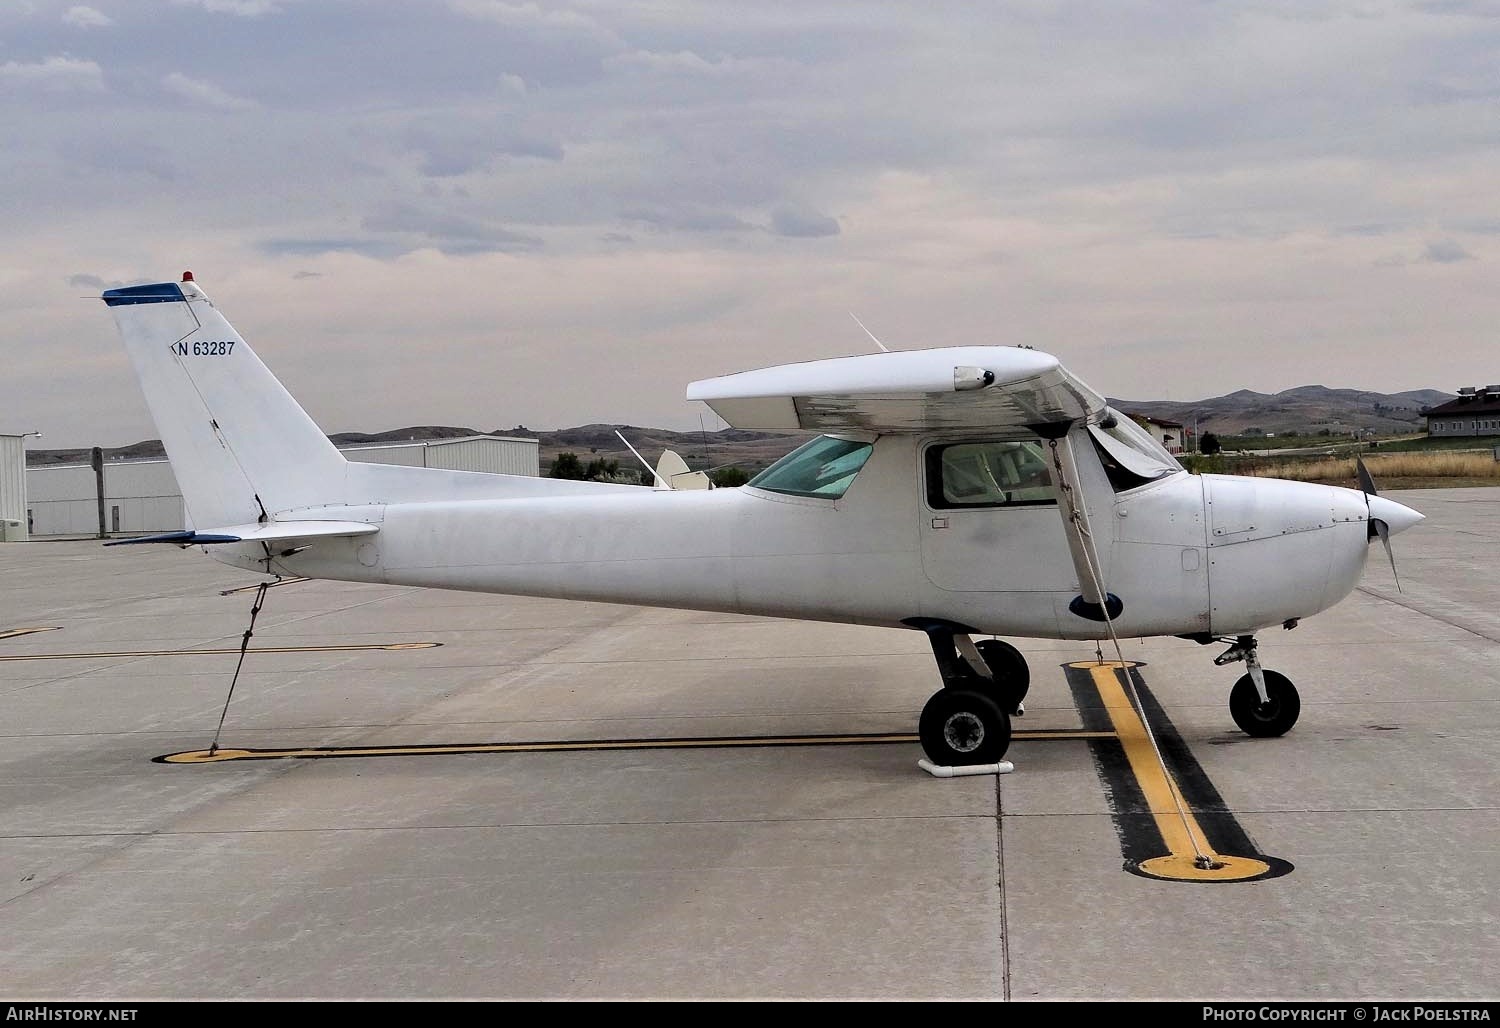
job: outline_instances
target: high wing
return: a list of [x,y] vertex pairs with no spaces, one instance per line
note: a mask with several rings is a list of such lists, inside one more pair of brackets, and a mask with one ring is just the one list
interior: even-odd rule
[[692,382],[685,398],[704,402],[733,428],[774,430],[825,430],[854,429],[892,433],[910,433],[963,427],[1030,428],[1038,425],[1097,422],[1104,414],[1106,399],[1069,373],[1054,356],[1025,347],[975,346],[878,353],[783,365]]

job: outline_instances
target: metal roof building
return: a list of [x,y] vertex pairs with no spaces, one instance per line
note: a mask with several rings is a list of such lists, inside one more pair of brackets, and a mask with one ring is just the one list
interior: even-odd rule
[[[124,535],[178,531],[189,527],[186,509],[170,463],[164,458],[108,462],[104,463],[103,532]],[[535,439],[481,435],[449,439],[339,447],[348,460],[355,461],[500,474],[539,476],[539,442]],[[90,464],[36,466],[25,470],[17,517],[30,526],[31,536],[96,535],[100,532],[100,499],[96,473]]]
[[27,536],[26,478],[24,446],[25,435],[0,434],[0,542],[25,540]]
[[350,444],[340,447],[347,459],[366,462],[539,477],[539,440],[520,437],[476,435],[456,438],[396,443]]
[[1182,453],[1184,448],[1184,427],[1182,423],[1141,414],[1129,414],[1131,418],[1143,427],[1159,443],[1171,453]]
[[1481,387],[1465,387],[1460,389],[1457,397],[1427,411],[1428,436],[1500,436],[1500,384]]
[[[104,463],[104,531],[108,534],[177,531],[186,527],[185,507],[178,485],[166,458],[111,462]],[[98,484],[94,468],[88,464],[37,466],[26,470],[28,497],[27,509],[31,536],[96,535],[100,532],[100,510]]]

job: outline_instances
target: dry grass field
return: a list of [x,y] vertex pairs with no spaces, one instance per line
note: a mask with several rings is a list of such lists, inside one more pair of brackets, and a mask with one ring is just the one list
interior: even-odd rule
[[[1436,452],[1370,453],[1362,458],[1377,486],[1382,489],[1441,488],[1500,485],[1500,464],[1490,452]],[[1305,460],[1288,460],[1258,465],[1243,472],[1258,476],[1324,483],[1358,488],[1354,458],[1314,458]]]

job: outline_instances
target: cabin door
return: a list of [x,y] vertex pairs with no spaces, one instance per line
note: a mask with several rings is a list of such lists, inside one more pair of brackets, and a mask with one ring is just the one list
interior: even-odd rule
[[959,592],[1056,592],[1076,589],[1076,576],[1051,484],[1050,467],[1042,444],[1033,440],[963,440],[929,442],[920,451],[923,498],[919,505],[922,564],[927,578],[939,588]]

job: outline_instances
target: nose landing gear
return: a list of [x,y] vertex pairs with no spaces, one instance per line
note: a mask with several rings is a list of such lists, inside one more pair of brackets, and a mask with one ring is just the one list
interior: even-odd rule
[[1283,735],[1293,727],[1300,714],[1300,696],[1291,681],[1277,672],[1262,669],[1257,654],[1257,643],[1253,636],[1241,636],[1231,642],[1229,649],[1214,659],[1216,667],[1243,660],[1249,672],[1237,681],[1231,691],[1229,703],[1231,716],[1240,729],[1254,737],[1274,737]]

